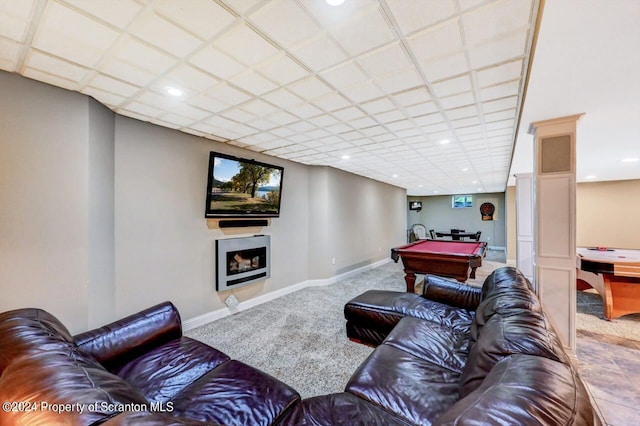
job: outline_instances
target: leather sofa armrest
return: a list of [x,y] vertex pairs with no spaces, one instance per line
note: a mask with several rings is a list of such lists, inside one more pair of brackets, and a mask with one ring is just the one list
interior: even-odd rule
[[164,302],[99,328],[74,336],[74,341],[78,348],[92,356],[110,371],[115,371],[128,362],[156,347],[182,336],[181,320],[176,307],[171,302]]
[[424,283],[422,296],[428,299],[471,311],[474,311],[479,305],[481,298],[482,288],[458,282],[458,281],[437,276],[431,275],[426,275]]

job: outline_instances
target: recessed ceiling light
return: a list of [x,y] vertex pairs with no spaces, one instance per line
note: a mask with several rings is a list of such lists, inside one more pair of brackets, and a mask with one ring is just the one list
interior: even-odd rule
[[632,157],[630,158],[626,158],[621,161],[623,162],[635,162],[640,161],[640,159],[636,157]]
[[325,0],[327,4],[331,5],[332,6],[338,6],[342,5],[345,1],[346,0]]
[[344,160],[346,160],[350,159],[350,156],[345,154],[346,155],[343,155],[340,157]]
[[466,172],[466,171],[470,170],[467,168],[463,168],[462,171]]
[[418,185],[419,188],[422,188],[424,186],[422,185]]
[[168,94],[172,96],[178,97],[183,95],[184,94],[183,90],[173,87],[166,87],[165,89]]
[[392,177],[394,178],[398,178],[398,175],[397,174],[393,174]]
[[475,180],[471,182],[473,183],[471,184],[476,184],[477,182],[477,180]]
[[436,190],[435,190],[432,192],[436,194],[439,192]]
[[597,178],[597,176],[593,175],[588,175],[583,178],[589,180]]
[[451,141],[447,139],[444,139],[440,141],[440,144],[447,144]]
[[478,188],[478,191],[483,191],[483,188]]

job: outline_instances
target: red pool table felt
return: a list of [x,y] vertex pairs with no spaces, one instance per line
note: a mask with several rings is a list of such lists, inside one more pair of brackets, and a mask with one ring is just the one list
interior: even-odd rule
[[468,277],[475,278],[475,270],[482,265],[482,257],[484,256],[487,242],[424,240],[391,249],[391,256],[394,261],[401,259],[404,266],[406,284],[408,292],[414,292],[415,274],[434,274],[453,278],[464,283]]

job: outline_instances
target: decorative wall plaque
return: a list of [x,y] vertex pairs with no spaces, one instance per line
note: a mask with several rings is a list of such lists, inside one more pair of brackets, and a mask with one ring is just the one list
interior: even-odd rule
[[482,220],[485,221],[492,221],[493,219],[493,215],[495,211],[495,205],[489,202],[484,202],[480,207],[480,211],[482,216]]

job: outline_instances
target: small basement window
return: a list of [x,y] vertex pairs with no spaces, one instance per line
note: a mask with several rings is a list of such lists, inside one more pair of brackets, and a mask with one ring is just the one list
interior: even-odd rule
[[456,195],[452,196],[452,208],[464,208],[473,207],[472,195]]

